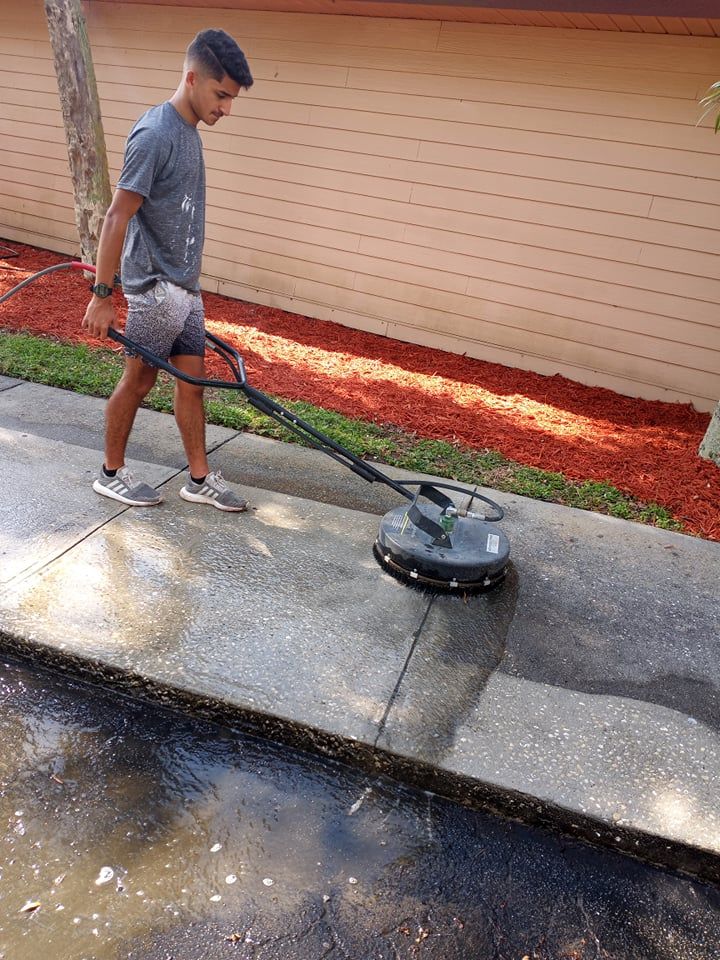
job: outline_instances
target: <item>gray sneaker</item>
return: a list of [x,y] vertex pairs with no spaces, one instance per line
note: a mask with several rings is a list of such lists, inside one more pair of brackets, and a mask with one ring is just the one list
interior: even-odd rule
[[229,512],[242,512],[247,510],[248,503],[242,499],[228,487],[220,472],[216,471],[208,474],[202,483],[194,483],[190,477],[180,491],[180,496],[185,500],[198,503],[208,503],[221,510]]
[[102,495],[132,506],[151,506],[159,504],[163,498],[157,490],[145,482],[136,482],[127,466],[118,469],[115,476],[109,477],[102,472],[93,484],[94,491]]

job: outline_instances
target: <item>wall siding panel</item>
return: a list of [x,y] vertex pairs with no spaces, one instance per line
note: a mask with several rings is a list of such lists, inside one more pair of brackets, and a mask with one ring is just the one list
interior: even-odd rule
[[[720,395],[720,142],[699,119],[697,100],[717,77],[720,41],[700,22],[685,36],[646,32],[630,17],[523,13],[523,24],[418,20],[248,11],[86,0],[85,6],[103,111],[112,180],[119,174],[125,137],[141,110],[168,97],[177,84],[182,54],[190,36],[207,25],[220,25],[241,39],[257,82],[216,130],[203,129],[208,173],[207,237],[203,279],[204,288],[394,337],[548,374],[558,373],[633,395],[688,402],[710,411]],[[70,255],[78,250],[62,121],[41,0],[0,0],[0,238],[37,243]]]

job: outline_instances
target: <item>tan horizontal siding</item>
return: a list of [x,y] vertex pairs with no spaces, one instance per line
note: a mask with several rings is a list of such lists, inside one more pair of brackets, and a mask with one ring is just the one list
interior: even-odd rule
[[[372,245],[373,256],[340,250],[336,251],[296,242],[280,242],[263,234],[244,235],[245,245],[234,247],[235,262],[246,267],[257,266],[299,278],[316,276],[339,286],[353,286],[358,290],[374,278],[417,286],[416,297],[426,288],[425,298],[445,292],[469,296],[463,303],[464,310],[470,309],[473,298],[541,310],[561,318],[564,312],[572,311],[564,320],[567,331],[576,319],[582,332],[582,323],[590,323],[599,330],[604,342],[611,335],[615,345],[630,340],[635,334],[656,340],[658,315],[662,317],[664,338],[672,342],[683,336],[686,340],[678,347],[700,364],[699,355],[707,349],[708,338],[713,334],[715,311],[713,303],[694,300],[692,318],[687,321],[688,303],[682,298],[625,288],[536,271],[518,270],[500,265],[493,271],[481,266],[485,275],[472,281],[458,271],[452,259],[433,259],[429,251],[413,265],[381,257],[390,244]],[[208,237],[208,252],[222,259],[222,249],[231,232],[212,223]],[[650,345],[645,348],[662,356],[668,349],[664,343],[656,347]]]
[[665,71],[675,73],[712,71],[717,67],[717,55],[713,47],[695,45],[691,62],[681,43],[644,42],[645,38],[637,38],[641,42],[632,46],[633,56],[628,60],[629,42],[618,43],[616,38],[610,34],[595,35],[553,32],[541,35],[538,43],[529,43],[530,37],[505,31],[501,35],[480,25],[444,22],[441,28],[437,50],[477,56],[491,55],[511,59],[546,61],[553,63],[581,63],[586,66],[609,66],[627,70],[629,61],[633,69]]
[[75,257],[79,255],[79,243],[73,238],[69,239],[50,235],[48,232],[36,232],[27,224],[20,227],[13,227],[3,216],[2,223],[2,237],[3,241],[15,242],[28,244],[52,251],[70,257]]
[[[309,14],[313,13],[405,19],[410,15],[415,19],[428,20],[491,23],[496,27],[511,24],[519,34],[527,27],[554,27],[602,31],[627,31],[632,33],[692,35],[699,37],[720,37],[720,21],[704,16],[687,17],[673,16],[562,13],[546,10],[517,10],[484,6],[471,6],[453,3],[433,4],[423,2],[410,6],[406,3],[375,0],[224,0],[223,6],[232,8]],[[211,0],[155,0],[160,3],[174,7],[212,7],[218,5]],[[116,0],[93,0],[110,3]],[[137,3],[141,0],[125,0],[130,3]]]
[[34,244],[65,254],[77,254],[79,246],[74,218],[72,184],[68,169],[68,158],[50,44],[42,4],[35,2],[20,5],[0,0],[0,235],[7,240]]
[[502,172],[508,177],[529,177],[562,185],[576,184],[582,187],[604,188],[621,197],[626,193],[640,194],[651,199],[662,197],[711,203],[714,199],[713,191],[717,181],[711,177],[701,177],[644,168],[609,164],[607,156],[585,160],[570,160],[557,157],[545,157],[530,153],[513,153],[508,150],[495,150],[444,144],[422,143],[417,159],[448,168],[447,176],[455,177],[455,182],[487,172]]
[[[639,396],[689,401],[709,411],[720,394],[720,143],[706,124],[697,128],[698,99],[717,77],[720,38],[619,32],[618,18],[582,31],[570,16],[529,18],[524,26],[229,10],[94,2],[86,6],[113,180],[118,176],[128,129],[143,109],[166,98],[176,87],[184,47],[197,29],[219,24],[241,39],[257,83],[234,103],[232,116],[204,134],[208,175],[207,237],[203,270],[205,288],[372,331],[548,374],[557,373]],[[0,141],[0,234],[65,250],[76,240],[64,137],[41,0],[22,5],[0,0]]]
[[[37,158],[49,162],[49,169],[60,169],[59,164],[64,163],[69,182],[71,177],[68,172],[68,158],[66,146],[54,133],[47,135],[42,127],[30,130],[31,136],[18,136],[8,133],[8,129],[18,132],[16,126],[0,120],[0,134],[2,138],[2,156],[13,151],[23,157]],[[25,163],[24,158],[21,163]]]
[[[360,249],[374,250],[383,249],[392,265],[420,262],[427,266],[441,262],[450,270],[466,278],[514,276],[523,285],[540,291],[544,288],[571,293],[580,290],[583,297],[610,304],[628,303],[635,307],[641,304],[665,316],[679,316],[691,321],[713,323],[720,289],[720,281],[709,278],[668,277],[664,272],[648,270],[631,265],[609,266],[601,279],[585,275],[598,265],[597,261],[555,257],[553,265],[566,268],[564,273],[550,270],[549,252],[545,249],[536,257],[537,269],[528,269],[529,259],[526,252],[521,266],[504,263],[495,256],[488,262],[474,250],[474,240],[467,243],[468,256],[460,255],[457,250],[446,252],[432,244],[432,237],[428,238],[429,248],[410,245],[407,241],[391,244],[376,236],[362,239]],[[268,202],[264,209],[281,211],[293,193],[284,184],[260,183],[258,190],[264,190]],[[230,222],[242,223],[250,205],[245,194],[226,191],[225,206]],[[315,213],[315,220],[323,218],[329,223],[330,212],[321,205]],[[314,212],[295,208],[295,217],[310,220]],[[380,231],[387,225],[379,219],[373,229]],[[486,245],[488,255],[497,252]],[[303,190],[304,199],[309,200],[308,191]],[[319,194],[318,200],[325,199],[326,194]],[[288,196],[281,196],[284,188]]]
[[41,177],[44,183],[52,179],[56,184],[59,191],[72,193],[72,184],[68,172],[67,153],[58,158],[53,158],[44,153],[38,153],[37,142],[27,141],[19,141],[15,138],[6,138],[0,156],[0,161],[7,168],[6,176],[21,182],[29,173],[37,183]]
[[[528,83],[515,75],[502,80],[465,78],[448,76],[419,76],[396,70],[379,71],[353,68],[348,73],[348,87],[387,94],[407,94],[419,102],[426,97],[460,99],[490,104],[505,104],[567,111],[569,105],[564,86],[539,85]],[[686,100],[677,95],[667,96],[629,93],[625,87],[617,91],[584,89],[582,95],[583,112],[587,115],[622,117],[688,124],[694,122],[688,115]],[[588,76],[577,71],[578,76],[573,78],[574,83]]]
[[24,210],[21,205],[11,203],[2,198],[0,202],[0,223],[2,224],[4,237],[18,239],[25,242],[22,231],[26,230],[37,236],[52,238],[58,245],[50,248],[72,251],[77,247],[75,225],[69,222],[61,208],[54,208],[48,205],[28,206]]
[[63,218],[73,218],[74,214],[73,197],[71,193],[54,189],[51,182],[46,182],[39,184],[33,182],[21,183],[18,177],[11,181],[5,179],[6,168],[0,167],[0,203],[7,204],[11,202],[18,210],[23,209],[40,210],[42,206],[57,207],[64,211]]

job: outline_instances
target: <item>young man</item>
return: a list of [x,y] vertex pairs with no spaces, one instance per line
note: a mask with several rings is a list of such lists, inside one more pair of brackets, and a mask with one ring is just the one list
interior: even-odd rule
[[[100,235],[93,295],[81,324],[92,336],[106,338],[109,328],[120,329],[112,294],[113,281],[122,253],[121,279],[128,306],[126,336],[193,377],[203,378],[205,345],[204,313],[199,284],[205,220],[205,173],[202,145],[197,128],[199,121],[211,126],[230,113],[232,100],[254,83],[245,56],[234,40],[222,30],[209,29],[198,34],[187,49],[180,86],[168,101],[147,111],[134,125],[127,140],[123,169]],[[106,407],[105,462],[93,489],[98,493],[135,507],[159,504],[163,496],[147,483],[135,481],[124,463],[126,446],[138,408],[156,381],[158,369],[126,349],[125,371]],[[180,492],[185,500],[210,504],[224,511],[244,511],[248,504],[227,486],[219,472],[210,472],[206,455],[203,389],[176,379],[174,413],[186,453],[190,476]]]

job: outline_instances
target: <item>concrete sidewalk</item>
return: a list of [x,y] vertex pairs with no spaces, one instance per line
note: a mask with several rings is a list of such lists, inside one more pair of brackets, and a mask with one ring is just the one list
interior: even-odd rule
[[173,420],[141,410],[133,436],[130,465],[166,494],[161,507],[135,511],[95,495],[90,484],[101,463],[103,401],[0,377],[0,467],[5,495],[0,506],[0,639],[5,649],[285,741],[379,770],[404,781],[533,822],[553,823],[568,831],[716,881],[720,879],[720,686],[718,593],[720,545],[571,509],[494,493],[507,512],[503,526],[512,543],[513,571],[501,588],[471,600],[429,596],[399,584],[377,566],[371,552],[379,516],[399,501],[390,488],[368,484],[316,451],[212,427],[207,434],[212,463],[250,499],[253,509],[246,515],[230,515],[180,500],[183,456]]

